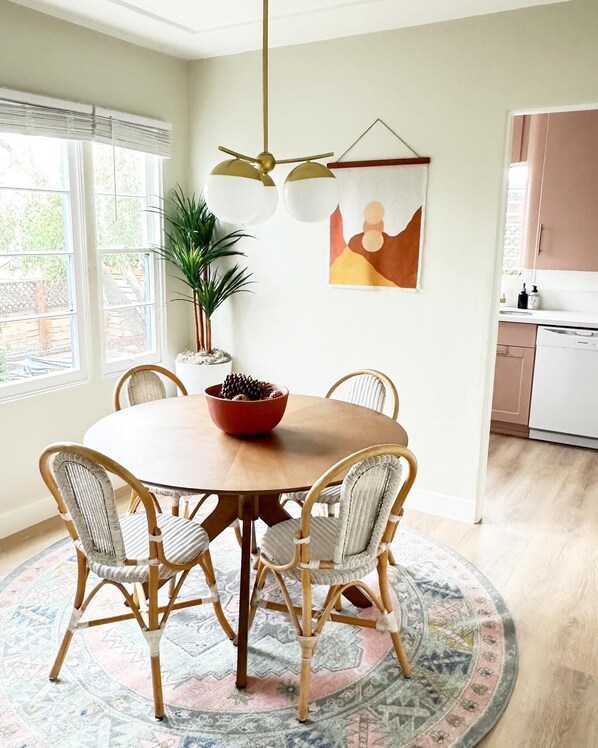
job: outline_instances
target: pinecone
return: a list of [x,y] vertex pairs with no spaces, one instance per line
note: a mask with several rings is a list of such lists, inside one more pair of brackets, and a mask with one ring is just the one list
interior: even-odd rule
[[244,390],[239,381],[239,374],[230,374],[226,376],[221,388],[221,397],[228,399],[232,399],[239,394],[244,394]]
[[228,399],[234,399],[239,395],[244,395],[250,400],[259,400],[267,398],[270,394],[271,388],[270,384],[257,380],[250,376],[234,373],[226,376],[221,389],[221,397]]

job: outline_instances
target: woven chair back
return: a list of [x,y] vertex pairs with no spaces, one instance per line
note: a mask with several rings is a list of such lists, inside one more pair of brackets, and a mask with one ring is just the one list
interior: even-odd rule
[[368,458],[354,465],[342,483],[338,521],[338,532],[333,559],[335,564],[352,564],[362,563],[376,556],[377,551],[389,519],[391,510],[396,499],[401,485],[402,469],[399,457],[389,455],[382,455]]
[[386,396],[386,390],[383,382],[375,376],[370,374],[361,374],[352,378],[349,382],[348,402],[365,407],[369,408],[378,412],[382,412],[384,408]]
[[106,471],[103,467],[85,456],[66,451],[57,453],[52,465],[52,472],[61,496],[77,532],[79,540],[88,559],[106,565],[119,566],[125,563],[126,555],[113,487]]
[[396,387],[390,378],[382,372],[372,369],[361,369],[346,374],[334,383],[326,393],[326,397],[332,397],[379,412],[384,412],[387,399],[389,399],[388,408],[388,413],[393,419],[397,419],[399,408],[399,399]]
[[163,399],[167,396],[165,385],[159,375],[154,371],[146,369],[134,372],[128,379],[125,386],[125,398],[127,406],[133,406],[152,401]]

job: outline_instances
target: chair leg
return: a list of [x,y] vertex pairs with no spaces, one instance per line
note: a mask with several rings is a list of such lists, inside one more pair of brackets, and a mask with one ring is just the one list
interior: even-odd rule
[[298,637],[301,648],[301,661],[300,684],[298,708],[298,721],[303,722],[308,718],[309,708],[309,695],[311,667],[311,661],[317,640],[317,636],[302,636]]
[[342,609],[342,595],[339,595],[335,601],[334,606],[334,607],[336,611],[341,611]]
[[[378,573],[381,599],[387,613],[394,614],[394,608],[389,586],[388,581],[387,569],[388,565],[388,555],[385,551],[378,559]],[[411,677],[411,668],[405,653],[401,639],[398,631],[391,631],[390,634],[395,652],[398,660],[400,664],[403,675],[407,679]]]
[[[154,702],[154,708],[155,718],[160,721],[162,721],[164,717],[164,708],[162,687],[161,670],[160,657],[159,653],[150,655],[153,694]],[[162,633],[159,629],[158,632],[150,631],[145,633]],[[159,650],[159,643],[157,647]]]
[[[74,611],[79,611],[84,601],[86,584],[89,572],[85,557],[80,551],[77,551],[77,583],[75,597],[73,604]],[[55,681],[58,677],[66,655],[73,637],[74,629],[70,623],[64,635],[49,676],[50,681]]]
[[164,714],[164,708],[160,660],[160,642],[162,631],[159,624],[158,601],[158,579],[156,567],[150,567],[149,589],[147,598],[148,606],[148,628],[143,632],[149,647],[150,654],[152,685],[154,704],[154,713],[157,720],[163,720]]
[[231,525],[234,529],[235,535],[238,545],[242,548],[242,535],[240,527],[240,523],[238,519],[235,519]]
[[388,563],[393,566],[396,566],[397,564],[392,551],[389,547],[388,550]]
[[209,589],[212,596],[212,601],[215,615],[222,628],[227,636],[231,641],[235,640],[236,636],[228,621],[225,616],[219,599],[215,575],[209,550],[207,550],[201,557],[200,564],[204,572]]
[[251,629],[258,605],[260,594],[264,587],[267,577],[270,572],[270,569],[260,562],[259,557],[258,558],[255,581],[251,599],[248,624],[248,629]]
[[127,510],[127,514],[134,513],[137,509],[141,501],[136,492],[132,489]]

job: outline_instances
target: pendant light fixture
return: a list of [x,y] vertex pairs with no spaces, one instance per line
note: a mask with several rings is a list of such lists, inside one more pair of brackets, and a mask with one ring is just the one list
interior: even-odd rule
[[268,0],[263,0],[262,92],[263,96],[263,150],[255,157],[245,155],[219,145],[219,150],[233,157],[218,164],[209,175],[204,190],[207,206],[218,219],[232,223],[243,223],[254,225],[265,222],[274,214],[278,203],[278,189],[269,174],[277,164],[299,164],[288,175],[284,185],[283,202],[288,212],[299,221],[316,222],[326,220],[336,208],[338,203],[338,188],[334,173],[316,160],[331,157],[334,153],[323,153],[311,156],[290,158],[277,160],[268,149]]

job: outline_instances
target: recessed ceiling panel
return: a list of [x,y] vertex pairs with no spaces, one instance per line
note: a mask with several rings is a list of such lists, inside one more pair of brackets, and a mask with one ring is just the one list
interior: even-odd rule
[[[170,53],[185,59],[194,59],[236,53],[261,48],[262,0],[123,0],[10,0],[16,3],[147,47]],[[563,0],[276,0],[270,0],[270,46],[284,46],[480,15],[532,6],[556,3]]]

